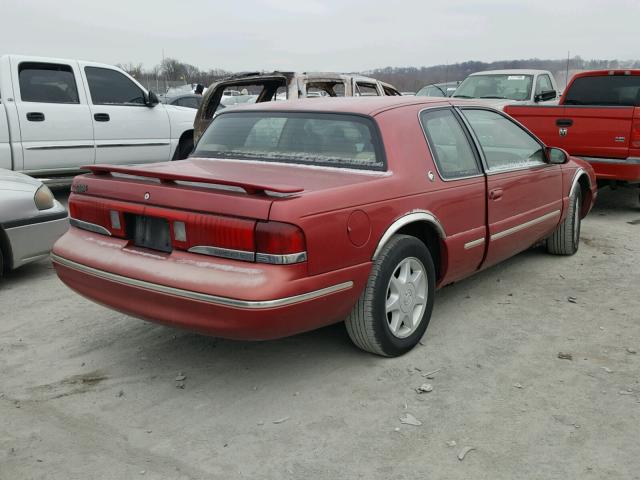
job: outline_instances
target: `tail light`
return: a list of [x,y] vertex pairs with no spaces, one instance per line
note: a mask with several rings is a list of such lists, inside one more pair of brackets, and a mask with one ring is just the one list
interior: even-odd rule
[[278,222],[268,222],[219,215],[192,213],[163,208],[95,198],[84,198],[75,194],[69,198],[69,207],[72,225],[93,232],[121,238],[132,238],[131,227],[137,215],[163,218],[168,220],[171,242],[174,249],[213,256],[240,260],[274,264],[289,264],[303,262],[307,259],[305,237],[303,231],[295,225]]
[[300,228],[294,225],[280,222],[258,222],[255,229],[256,237],[256,261],[266,263],[284,264],[301,262],[306,260],[306,244],[304,234]]
[[640,123],[635,123],[632,128],[631,142],[630,143],[631,148],[640,148]]

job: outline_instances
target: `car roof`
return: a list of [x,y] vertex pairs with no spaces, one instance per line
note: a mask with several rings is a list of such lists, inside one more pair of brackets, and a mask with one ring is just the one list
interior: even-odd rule
[[370,116],[374,116],[384,111],[404,106],[417,105],[433,106],[466,105],[481,105],[481,103],[465,100],[453,100],[443,97],[432,98],[428,97],[402,96],[381,96],[379,97],[327,97],[307,99],[302,99],[294,101],[274,101],[240,106],[218,113],[221,115],[232,112],[247,111],[295,111],[337,113],[350,113]]
[[496,74],[494,75],[503,74],[523,74],[534,75],[544,73],[549,73],[545,70],[535,69],[503,69],[501,70],[492,70],[476,72],[469,75],[470,76],[490,74]]

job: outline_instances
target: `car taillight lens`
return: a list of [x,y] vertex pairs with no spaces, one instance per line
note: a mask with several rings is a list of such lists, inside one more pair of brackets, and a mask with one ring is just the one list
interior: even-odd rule
[[306,243],[304,234],[300,228],[294,225],[280,222],[258,222],[256,226],[256,261],[261,263],[284,264],[298,263],[306,260]]
[[81,198],[72,195],[69,200],[69,204],[70,220],[72,225],[79,226],[76,221],[84,222],[84,228],[97,233],[101,233],[124,238],[125,236],[124,219],[121,211],[114,209],[106,202],[99,202]]
[[256,241],[257,251],[261,253],[280,255],[303,252],[306,248],[304,235],[301,229],[295,225],[278,222],[258,222],[256,226]]
[[632,130],[631,143],[630,142],[631,148],[640,148],[640,123],[635,123],[633,126]]
[[131,230],[137,215],[168,219],[171,242],[174,249],[224,258],[275,264],[289,264],[302,262],[307,260],[305,237],[303,231],[295,225],[279,222],[258,221],[249,219],[209,214],[203,214],[109,200],[72,195],[69,200],[69,207],[72,225],[94,232],[122,238],[133,238]]

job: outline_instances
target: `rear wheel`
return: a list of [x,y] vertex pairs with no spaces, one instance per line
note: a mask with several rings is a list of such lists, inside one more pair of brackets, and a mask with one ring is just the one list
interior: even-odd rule
[[366,287],[346,321],[347,332],[354,344],[365,351],[389,357],[402,355],[413,348],[419,341],[427,328],[432,313],[435,288],[435,268],[429,251],[425,245],[415,237],[404,235],[394,235],[374,262]]
[[579,247],[581,223],[580,212],[581,214],[581,199],[582,197],[580,188],[576,188],[571,196],[569,200],[569,209],[566,217],[556,230],[547,240],[547,249],[549,253],[557,255],[572,255],[576,253]]
[[2,250],[0,247],[0,279],[2,278],[4,271],[4,263]]

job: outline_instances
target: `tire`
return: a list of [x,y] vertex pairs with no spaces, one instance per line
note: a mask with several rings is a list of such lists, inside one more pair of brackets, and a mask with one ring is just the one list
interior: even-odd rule
[[194,142],[193,137],[188,137],[188,136],[181,139],[175,152],[173,160],[181,160],[186,159],[193,150],[194,146]]
[[[406,235],[394,235],[382,250],[374,262],[366,287],[345,322],[347,331],[353,343],[361,349],[382,356],[393,357],[401,355],[412,349],[421,339],[429,323],[433,307],[435,288],[435,268],[430,252],[423,242],[414,237]],[[423,283],[416,273],[421,269]],[[402,277],[410,279],[405,284]],[[397,298],[394,303],[391,297]],[[412,318],[406,314],[412,313]],[[388,312],[387,305],[391,307]]]
[[581,223],[580,213],[582,201],[581,200],[582,196],[580,188],[578,186],[571,196],[569,202],[569,207],[567,215],[563,222],[559,226],[555,232],[547,239],[547,249],[549,253],[556,255],[572,255],[578,252]]
[[2,279],[4,272],[4,266],[3,253],[1,247],[0,250],[0,279]]

